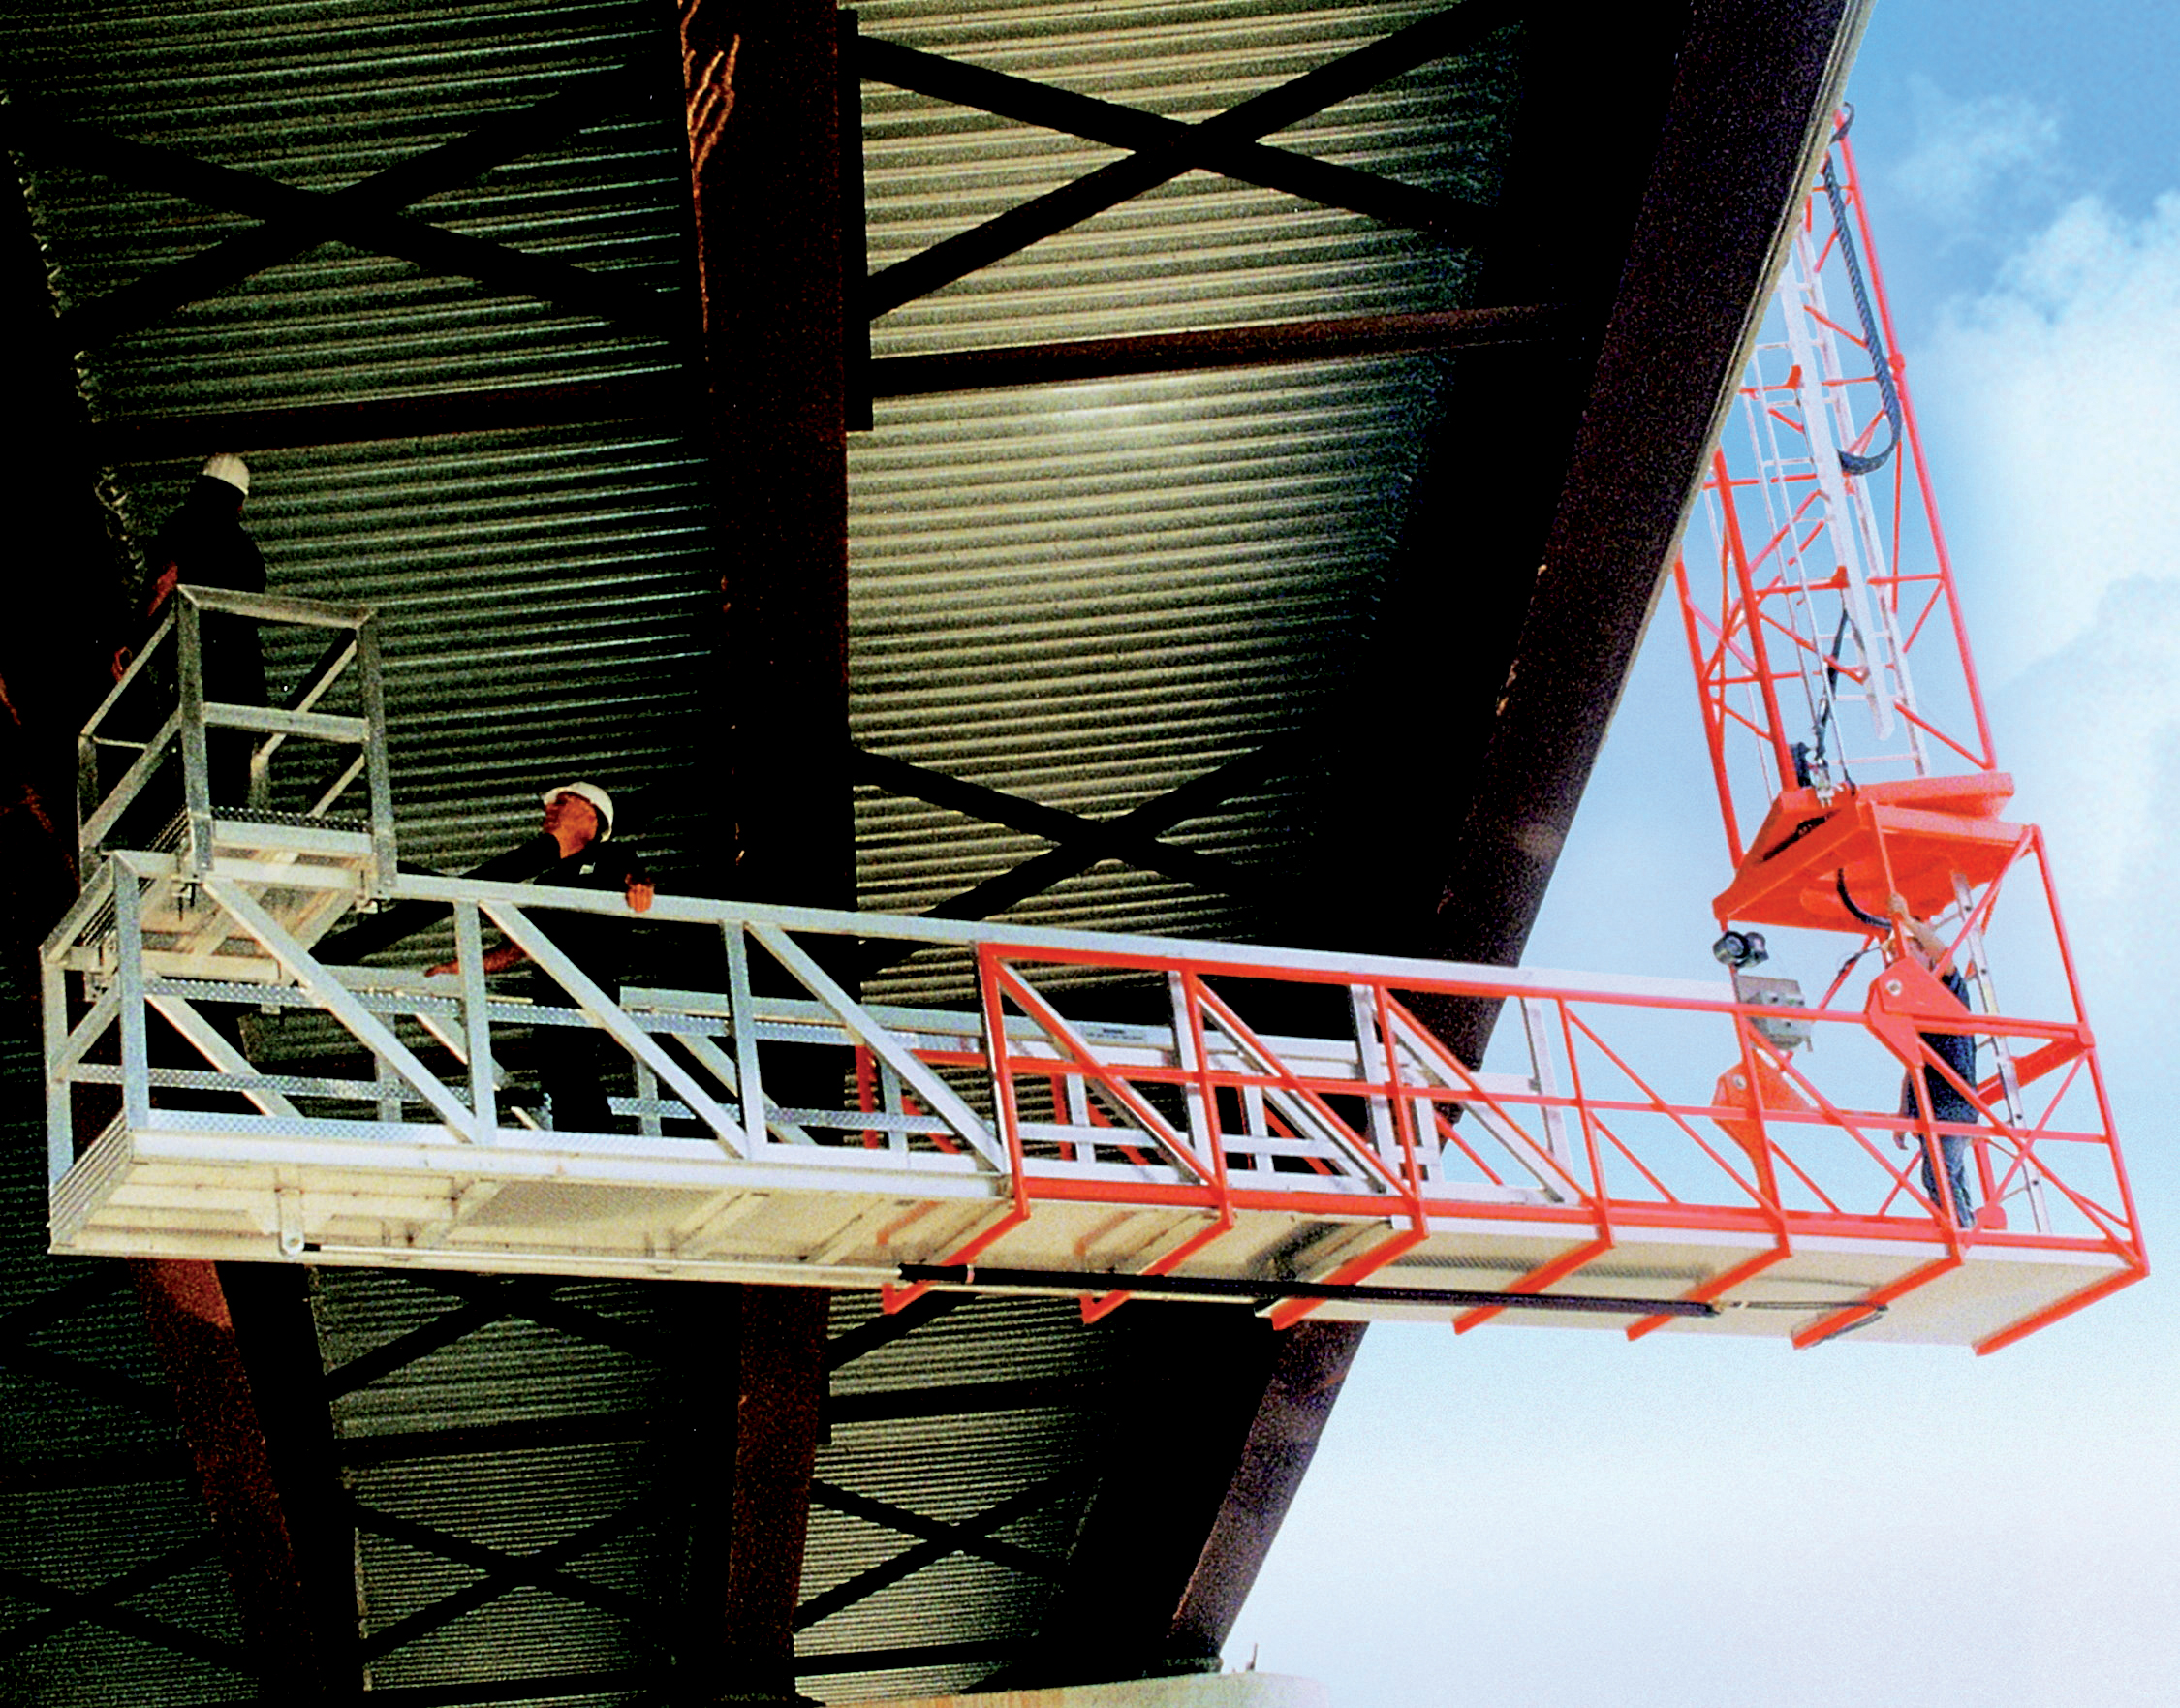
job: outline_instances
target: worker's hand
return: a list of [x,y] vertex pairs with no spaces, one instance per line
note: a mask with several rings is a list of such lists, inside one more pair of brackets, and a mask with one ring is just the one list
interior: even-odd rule
[[632,875],[627,879],[625,891],[628,904],[633,911],[639,914],[649,910],[655,898],[655,889],[652,884]]
[[158,612],[178,584],[180,571],[178,564],[171,561],[164,565],[152,587],[147,603],[147,615]]
[[128,646],[118,647],[112,657],[110,668],[112,679],[117,682],[125,675],[135,657],[134,649]]
[[1887,914],[1894,919],[1905,923],[1913,919],[1913,913],[1904,896],[1896,892],[1889,896],[1887,904]]

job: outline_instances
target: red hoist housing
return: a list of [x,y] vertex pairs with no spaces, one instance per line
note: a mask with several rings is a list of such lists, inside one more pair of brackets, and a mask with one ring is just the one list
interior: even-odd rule
[[[1749,969],[1765,956],[1760,926],[1844,937],[1855,947],[1813,1012],[1850,1012],[1906,1070],[1896,1132],[1917,1165],[1896,1171],[1898,1199],[1920,1204],[1946,1238],[1946,1254],[1871,1296],[1885,1304],[1959,1267],[1967,1257],[2071,1251],[2102,1255],[2110,1273],[1978,1344],[1987,1351],[2140,1278],[2148,1267],[2040,830],[2005,818],[2013,780],[1999,767],[1901,356],[1882,285],[1852,152],[1842,124],[1795,234],[1770,317],[1713,459],[1676,580],[1734,876],[1713,905],[1740,994],[1758,1001],[1797,998]],[[1829,1030],[1771,1026],[1758,1044],[1748,1086],[1752,1128],[1808,1120],[1823,1103],[1796,1051]],[[1995,959],[2016,1004],[2001,1006]]]

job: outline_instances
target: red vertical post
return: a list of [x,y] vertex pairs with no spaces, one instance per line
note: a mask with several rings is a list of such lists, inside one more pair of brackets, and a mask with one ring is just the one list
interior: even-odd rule
[[156,1353],[171,1383],[181,1428],[234,1596],[243,1641],[267,1681],[277,1681],[286,1698],[303,1704],[346,1695],[354,1684],[341,1670],[354,1656],[342,1639],[348,1632],[327,1629],[326,1608],[352,1585],[313,1582],[311,1537],[299,1534],[282,1485],[280,1456],[264,1419],[218,1266],[202,1260],[131,1259],[130,1268]]

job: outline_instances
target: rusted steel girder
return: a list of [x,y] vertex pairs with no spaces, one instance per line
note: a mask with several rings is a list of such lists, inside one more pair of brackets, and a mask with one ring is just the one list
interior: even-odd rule
[[[205,1504],[247,1646],[279,1699],[302,1702],[353,1691],[356,1626],[353,1559],[302,1270],[145,1260],[130,1267],[168,1381],[195,1482]],[[101,512],[85,449],[86,414],[56,330],[52,300],[21,201],[11,214],[6,284],[23,414],[42,424],[16,450],[24,486],[42,496],[25,510],[21,557],[74,602],[33,603],[0,648],[0,866],[13,932],[33,944],[76,894],[75,829],[69,784],[76,729],[110,683],[106,665],[125,606],[120,551]]]
[[[830,0],[682,0],[680,25],[705,376],[721,533],[722,713],[733,866],[717,878],[735,894],[845,909],[855,906],[855,839],[848,729],[846,409],[840,18]],[[732,1346],[699,1425],[693,1464],[732,1468],[696,1486],[673,1698],[679,1703],[794,1702],[794,1631],[823,1398],[828,1294],[805,1289],[740,1288],[697,1306]]]
[[160,1363],[169,1376],[185,1442],[234,1594],[246,1651],[257,1667],[265,1699],[297,1702],[343,1700],[357,1689],[353,1535],[335,1468],[329,1416],[319,1386],[317,1348],[300,1268],[133,1258],[129,1265]]

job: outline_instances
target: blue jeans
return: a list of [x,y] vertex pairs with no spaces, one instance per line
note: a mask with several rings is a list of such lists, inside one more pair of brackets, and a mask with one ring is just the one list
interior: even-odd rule
[[[1951,1192],[1955,1216],[1959,1226],[1965,1228],[1972,1226],[1974,1215],[1967,1175],[1967,1162],[1971,1140],[1958,1135],[1940,1135],[1937,1141],[1943,1152],[1947,1182]],[[1933,1205],[1939,1206],[1939,1191],[1933,1167],[1928,1141],[1922,1144],[1921,1173],[1924,1186]]]

